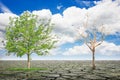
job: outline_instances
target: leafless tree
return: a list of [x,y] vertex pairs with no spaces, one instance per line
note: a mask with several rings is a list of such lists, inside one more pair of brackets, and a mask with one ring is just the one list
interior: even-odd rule
[[[82,27],[84,27],[86,29],[84,33],[81,33],[80,31],[82,30],[77,30],[80,32],[80,36],[82,37],[82,41],[83,39],[85,43],[88,47],[92,53],[92,68],[93,70],[96,69],[95,62],[95,55],[96,47],[100,45],[101,45],[104,40],[105,36],[104,32],[103,34],[104,29],[103,25],[99,26],[99,30],[98,27],[97,28],[95,24],[93,25],[91,26],[93,27],[88,27],[88,16],[87,14],[87,18],[85,22]],[[86,37],[85,35],[86,33]]]

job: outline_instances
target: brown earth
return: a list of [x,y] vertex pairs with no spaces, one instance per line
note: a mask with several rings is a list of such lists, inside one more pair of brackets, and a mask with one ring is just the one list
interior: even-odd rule
[[7,69],[15,67],[20,68],[26,67],[26,61],[0,61],[0,80],[120,80],[120,61],[96,61],[96,70],[92,70],[91,65],[91,61],[54,61],[56,60],[49,61],[45,61],[42,60],[38,61],[32,61],[31,63],[31,67],[46,68],[48,69],[46,70],[30,71],[11,71]]

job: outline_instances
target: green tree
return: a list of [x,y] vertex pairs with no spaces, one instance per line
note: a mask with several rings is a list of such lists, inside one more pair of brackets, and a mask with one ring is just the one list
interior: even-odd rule
[[54,38],[54,35],[51,34],[52,30],[53,29],[51,23],[50,25],[50,20],[41,19],[40,18],[38,22],[38,17],[27,11],[26,11],[18,17],[12,18],[10,18],[10,22],[6,29],[6,39],[7,41],[5,47],[7,49],[8,53],[8,55],[13,54],[18,56],[16,57],[22,57],[23,55],[27,55],[27,68],[30,68],[30,63],[31,59],[30,57],[32,53],[35,53],[39,55],[44,55],[48,54],[50,49],[54,48],[54,45],[56,42]]

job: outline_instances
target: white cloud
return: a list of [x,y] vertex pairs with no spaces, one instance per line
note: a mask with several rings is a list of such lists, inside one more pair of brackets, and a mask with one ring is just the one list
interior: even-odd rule
[[116,0],[114,1],[120,5],[120,0]]
[[37,10],[36,12],[36,10],[32,12],[34,14],[39,16],[40,18],[45,19],[51,19],[52,15],[51,11],[48,9],[43,9],[41,10]]
[[85,45],[77,46],[72,47],[74,48],[70,48],[65,52],[62,54],[64,55],[83,55],[91,53],[90,52],[86,45],[84,44]]
[[54,14],[52,17],[52,23],[54,23],[55,27],[54,26],[54,31],[60,38],[60,43],[59,41],[60,45],[61,45],[67,42],[73,43],[74,41],[75,43],[77,33],[76,32],[76,28],[79,26],[73,26],[76,25],[80,25],[81,23],[81,21],[79,20],[84,19],[83,15],[85,15],[86,10],[85,9],[81,9],[74,6],[74,7],[67,8],[63,13],[63,17],[61,14]]
[[12,13],[0,13],[0,29],[3,30],[5,29],[5,26],[7,26],[9,22],[9,19],[10,17],[14,17],[18,16]]
[[54,55],[61,54],[61,51],[59,47],[58,47],[54,49],[52,49],[49,51],[49,55]]
[[58,5],[57,8],[59,11],[63,6],[62,5]]
[[120,45],[116,45],[113,43],[105,42],[105,41],[96,49],[96,53],[100,53],[99,54],[112,56],[113,55],[120,54]]
[[[113,1],[109,0],[110,1],[103,0],[105,1],[98,1],[95,6],[92,7],[87,9],[83,8],[83,9],[73,6],[74,7],[70,7],[66,9],[65,9],[62,15],[60,14],[54,14],[52,17],[52,21],[55,25],[55,29],[54,30],[56,34],[61,35],[59,36],[63,39],[60,42],[62,46],[63,42],[65,43],[68,42],[73,42],[71,43],[75,42],[76,38],[76,35],[77,37],[79,33],[75,30],[78,28],[82,29],[79,31],[83,33],[85,32],[82,30],[83,24],[86,20],[86,15],[88,12],[88,27],[87,27],[88,29],[92,27],[93,27],[94,24],[96,28],[100,29],[102,24],[103,24],[104,28],[104,33],[107,34],[116,34],[116,32],[120,32],[120,16],[119,14],[120,10],[120,6],[119,6],[117,1]],[[64,39],[66,38],[70,39],[68,40]],[[85,28],[84,30],[86,30]]]
[[115,33],[120,31],[120,24],[119,26],[120,21],[120,17],[119,13],[120,11],[120,7],[117,2],[109,0],[104,0],[102,1],[101,1],[95,6],[88,9],[88,12],[90,16],[89,20],[90,20],[89,24],[91,24],[95,23],[97,26],[98,28],[101,24],[105,25],[105,31],[108,31],[106,33],[110,32],[108,33],[112,34],[116,34]]
[[9,8],[7,8],[4,4],[0,3],[0,10],[5,13],[12,13]]
[[0,13],[0,48],[3,48],[4,47],[2,41],[5,41],[5,29],[9,22],[9,17],[14,17],[18,16],[12,13]]
[[4,33],[2,32],[0,32],[0,50],[4,48],[4,44],[3,41],[5,40],[4,35]]
[[[120,46],[119,45],[115,45],[114,43],[105,42],[105,40],[100,46],[96,48],[96,54],[98,54],[110,56],[118,54],[120,54]],[[80,55],[91,54],[91,52],[88,47],[84,44],[80,46],[75,46],[71,48],[70,48],[66,51],[62,54],[64,55]]]

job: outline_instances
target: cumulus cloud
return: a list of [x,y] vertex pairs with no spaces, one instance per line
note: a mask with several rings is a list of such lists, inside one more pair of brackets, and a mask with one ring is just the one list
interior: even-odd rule
[[48,9],[43,9],[41,10],[36,10],[32,12],[33,14],[38,15],[39,18],[46,19],[51,19],[52,15],[51,11]]
[[59,14],[54,14],[52,17],[52,23],[54,23],[54,30],[57,35],[60,36],[60,41],[61,45],[64,43],[68,42],[73,43],[74,43],[76,39],[76,35],[79,33],[76,33],[76,28],[79,26],[73,26],[76,25],[80,25],[81,21],[80,20],[84,18],[83,15],[85,15],[85,11],[87,11],[85,9],[81,9],[74,6],[74,7],[67,8],[63,13],[63,15]]
[[120,45],[115,45],[114,43],[110,43],[105,41],[96,49],[96,53],[98,53],[104,55],[109,55],[109,56],[113,55],[120,54]]
[[[61,35],[59,36],[63,39],[60,41],[61,45],[64,43],[69,42],[73,42],[71,43],[75,42],[76,38],[77,40],[79,36],[78,35],[79,34],[78,31],[75,30],[80,29],[79,31],[80,33],[84,33],[87,29],[89,29],[93,27],[96,27],[100,32],[103,24],[104,29],[103,33],[107,35],[109,34],[111,35],[115,35],[116,33],[120,33],[120,16],[119,14],[120,10],[120,6],[118,5],[119,3],[118,1],[114,1],[110,0],[109,1],[103,0],[104,1],[100,1],[96,2],[96,5],[87,9],[83,8],[83,9],[73,6],[68,8],[63,11],[62,15],[60,14],[54,14],[52,17],[52,21],[55,25],[55,29],[54,30],[56,34]],[[83,30],[84,23],[86,22],[87,18],[86,19],[86,14],[88,14],[88,23],[87,28]],[[67,37],[69,40],[64,39]],[[64,37],[61,37],[62,36]],[[77,36],[77,39],[76,37]]]
[[83,55],[91,53],[90,52],[86,45],[84,44],[85,45],[77,46],[72,47],[74,48],[70,48],[65,52],[62,54],[64,55]]
[[[107,55],[112,56],[113,55],[120,54],[120,46],[118,45],[113,44],[115,43],[110,43],[105,41],[101,44],[103,45],[100,45],[100,46],[96,48],[96,54]],[[84,44],[80,46],[75,46],[73,47],[68,49],[68,50],[63,53],[63,55],[80,55],[91,54],[91,52],[88,47]]]
[[62,52],[60,48],[61,47],[56,47],[58,48],[52,49],[49,51],[50,55],[55,55],[63,53]]
[[5,41],[5,29],[9,22],[9,18],[11,17],[15,17],[18,16],[12,13],[0,13],[0,48],[3,48],[4,47],[2,41]]
[[120,6],[118,5],[119,3],[115,1],[107,0],[102,0],[104,1],[99,1],[99,3],[97,3],[97,5],[88,9],[88,13],[90,17],[89,18],[90,22],[88,23],[91,24],[95,23],[98,28],[102,23],[105,27],[106,34],[107,33],[111,34],[115,34],[115,33],[120,31],[120,24],[119,26],[120,20],[120,15],[119,14],[120,10]]
[[18,15],[11,13],[0,13],[0,30],[4,30],[5,28],[5,26],[7,26],[9,22],[9,18],[12,17],[16,17]]

